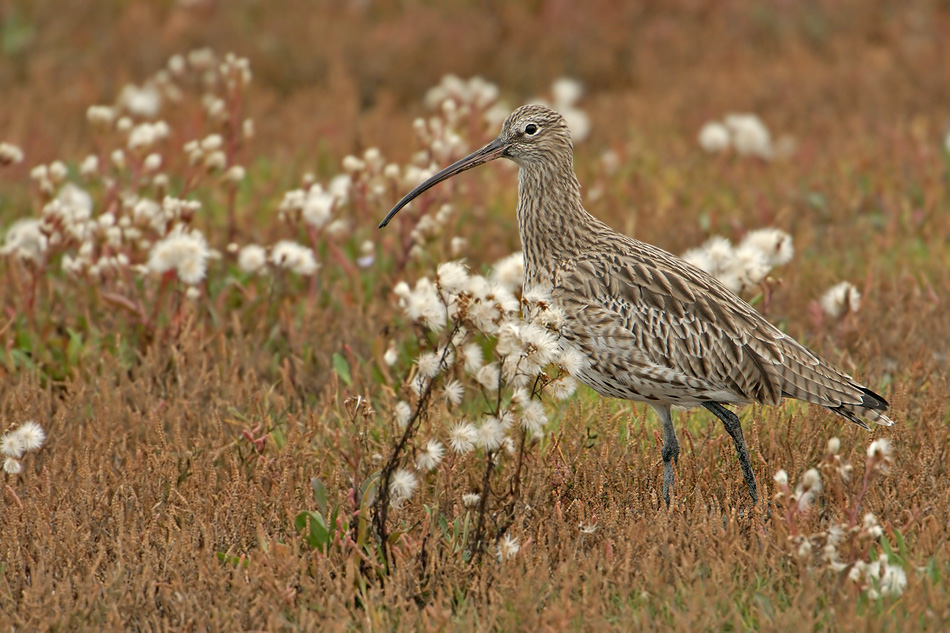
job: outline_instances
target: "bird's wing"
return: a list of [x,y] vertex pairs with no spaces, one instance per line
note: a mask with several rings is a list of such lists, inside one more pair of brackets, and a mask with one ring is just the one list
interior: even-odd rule
[[658,248],[627,238],[620,245],[628,247],[617,253],[590,255],[563,262],[555,273],[553,295],[569,316],[567,337],[606,350],[620,362],[652,366],[655,372],[667,373],[666,378],[688,383],[685,387],[734,395],[732,401],[751,401],[776,405],[783,396],[794,397],[834,409],[843,405],[864,405],[862,387],[770,324],[761,315],[710,275]]

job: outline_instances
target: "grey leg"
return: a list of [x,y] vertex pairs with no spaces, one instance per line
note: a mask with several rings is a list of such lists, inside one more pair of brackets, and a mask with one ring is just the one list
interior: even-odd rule
[[671,501],[671,493],[674,482],[673,464],[678,462],[679,446],[672,420],[670,406],[651,404],[662,422],[664,433],[664,443],[661,453],[664,465],[663,497],[668,507]]
[[735,445],[737,455],[753,504],[757,504],[757,488],[739,419],[734,413],[718,403],[711,402],[702,404],[704,407],[718,417],[722,422],[727,432],[731,437]]

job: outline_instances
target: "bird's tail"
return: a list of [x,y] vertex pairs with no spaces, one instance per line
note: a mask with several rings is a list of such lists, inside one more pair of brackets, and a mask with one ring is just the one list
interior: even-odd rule
[[806,350],[804,354],[786,354],[782,379],[782,396],[794,398],[822,406],[866,429],[870,429],[868,422],[890,427],[894,422],[884,413],[890,405],[884,398],[858,383],[851,377]]

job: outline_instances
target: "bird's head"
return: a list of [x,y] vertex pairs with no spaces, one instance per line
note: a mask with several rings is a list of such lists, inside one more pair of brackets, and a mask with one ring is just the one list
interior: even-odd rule
[[396,204],[380,224],[380,228],[385,227],[399,211],[415,198],[438,183],[469,169],[498,158],[507,158],[522,167],[552,165],[564,159],[569,167],[573,157],[573,148],[569,131],[565,120],[561,115],[547,106],[532,104],[517,108],[505,121],[500,135],[482,148],[440,171],[415,188]]

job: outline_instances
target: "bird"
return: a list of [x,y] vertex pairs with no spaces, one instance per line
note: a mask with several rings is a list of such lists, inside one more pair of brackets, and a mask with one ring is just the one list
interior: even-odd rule
[[587,361],[575,378],[603,396],[649,403],[662,423],[663,499],[669,507],[680,449],[672,417],[672,407],[691,408],[702,406],[717,417],[732,440],[753,507],[758,501],[757,486],[739,418],[727,405],[779,405],[786,397],[822,406],[869,431],[869,422],[888,427],[894,423],[885,413],[889,402],[772,325],[760,313],[708,273],[666,251],[618,232],[589,213],[582,204],[581,188],[574,171],[573,143],[565,118],[549,107],[532,104],[519,107],[506,118],[499,135],[487,145],[436,173],[405,195],[388,213],[378,227],[383,229],[403,207],[433,186],[474,167],[504,157],[519,166],[518,223],[524,261],[524,290],[545,292],[566,316],[560,330],[562,344],[574,347]]

